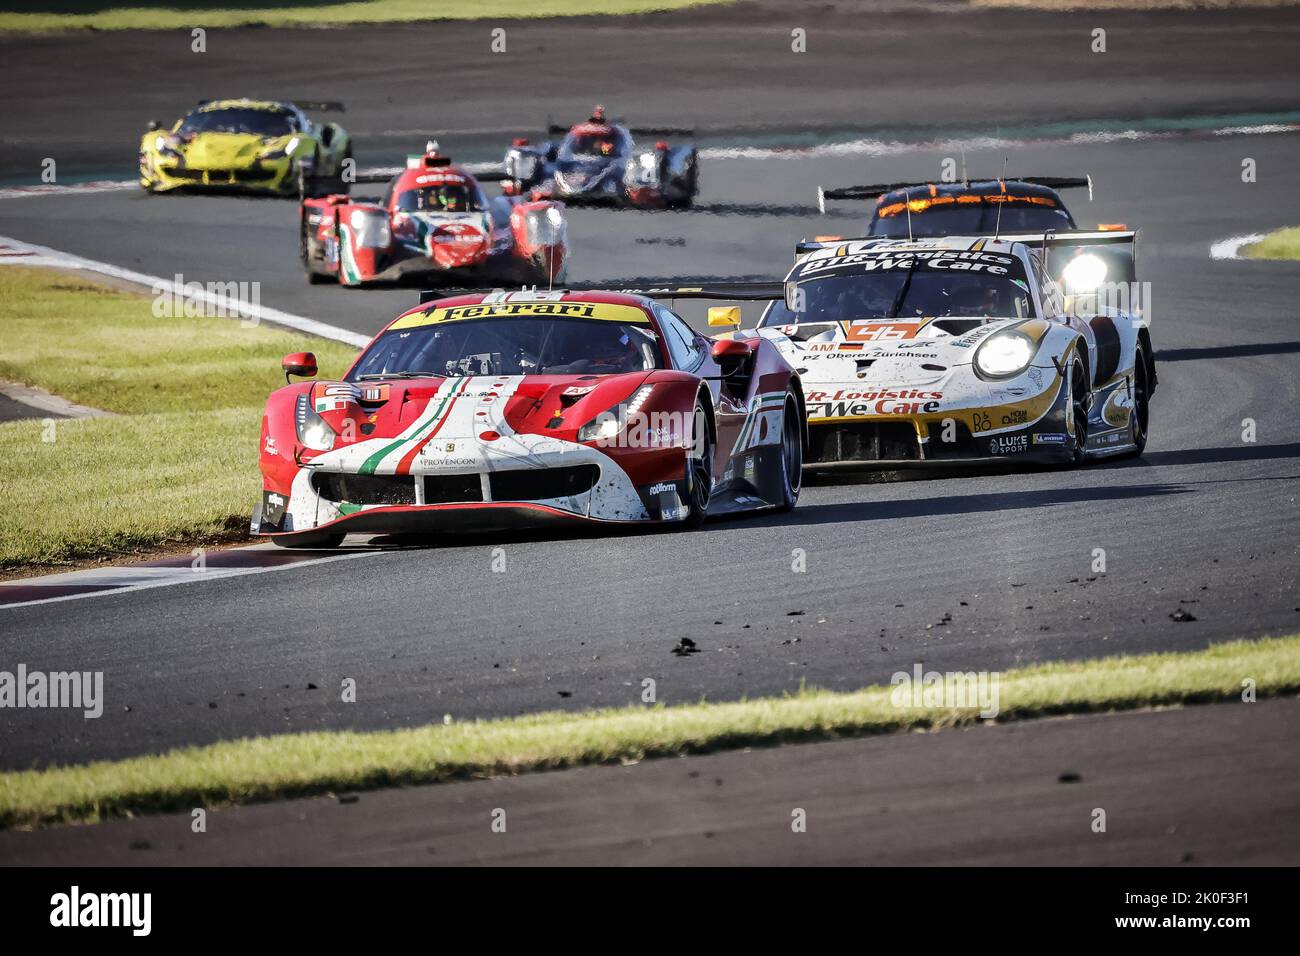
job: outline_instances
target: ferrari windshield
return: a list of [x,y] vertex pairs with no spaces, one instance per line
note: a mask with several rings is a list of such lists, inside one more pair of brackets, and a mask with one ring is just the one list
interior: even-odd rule
[[420,211],[441,212],[454,212],[477,211],[482,209],[477,193],[463,184],[445,184],[408,190],[399,194],[396,206],[398,210],[410,212]]
[[866,273],[838,271],[826,275],[795,279],[795,290],[786,299],[802,309],[792,309],[786,301],[774,301],[761,322],[765,327],[806,323],[912,317],[1033,317],[1034,304],[1018,260],[1009,256],[997,258],[1006,261],[1003,274],[952,270],[953,260],[927,261],[916,259],[885,260],[891,268]]
[[296,117],[288,112],[242,108],[227,108],[193,112],[185,119],[178,133],[185,134],[216,132],[251,134],[266,138],[282,136],[298,131]]
[[[901,238],[911,235],[926,236],[991,234],[996,230],[1002,233],[1039,232],[1074,228],[1074,224],[1065,208],[1013,202],[1002,203],[979,202],[959,205],[933,205],[920,211],[913,210],[910,217],[900,201],[897,210],[879,210],[870,227],[870,236]],[[1002,208],[1000,223],[997,218],[999,204]]]
[[525,318],[494,318],[443,322],[413,328],[391,329],[380,336],[363,354],[347,377],[349,381],[390,377],[555,374],[614,374],[659,368],[660,351],[653,327],[598,320],[529,317]]

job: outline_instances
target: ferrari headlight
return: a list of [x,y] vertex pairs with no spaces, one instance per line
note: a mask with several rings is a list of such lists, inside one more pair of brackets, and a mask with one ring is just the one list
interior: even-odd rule
[[632,418],[637,415],[652,391],[652,386],[647,385],[640,388],[626,401],[602,413],[579,429],[577,437],[579,442],[595,441],[601,443],[607,443],[620,434]]
[[1107,272],[1106,263],[1099,257],[1090,253],[1084,253],[1072,259],[1063,270],[1062,279],[1068,293],[1093,292],[1105,279]]
[[1017,375],[1028,367],[1036,351],[1036,343],[1027,335],[1017,330],[1007,330],[994,334],[984,341],[975,352],[974,363],[978,372],[985,377],[1002,379]]
[[308,394],[302,394],[298,398],[295,418],[298,438],[301,444],[307,448],[318,451],[328,451],[332,449],[335,439],[335,433],[319,414],[312,408]]

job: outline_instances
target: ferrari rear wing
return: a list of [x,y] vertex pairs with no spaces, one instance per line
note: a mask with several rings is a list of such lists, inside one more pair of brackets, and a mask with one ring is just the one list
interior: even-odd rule
[[[280,103],[292,103],[301,109],[319,112],[345,112],[344,103],[337,101],[284,100],[286,101],[273,101]],[[197,105],[202,106],[218,100],[210,98],[198,100]]]
[[[905,182],[834,188],[818,187],[818,208],[824,214],[826,200],[856,200],[873,199],[898,190],[935,185],[953,185],[948,183]],[[1042,186],[1054,189],[1080,188],[1087,187],[1091,198],[1093,184],[1090,177],[1027,176],[1005,177],[968,177],[962,182],[995,182],[1022,183]]]

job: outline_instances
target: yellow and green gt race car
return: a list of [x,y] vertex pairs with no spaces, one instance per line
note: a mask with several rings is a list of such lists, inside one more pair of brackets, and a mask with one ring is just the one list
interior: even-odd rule
[[302,109],[343,111],[341,103],[296,103],[234,99],[203,101],[167,131],[154,121],[142,138],[139,151],[140,183],[147,192],[162,192],[185,188],[216,191],[247,191],[301,197],[348,191],[343,171],[352,158],[350,137],[338,123],[314,123]]

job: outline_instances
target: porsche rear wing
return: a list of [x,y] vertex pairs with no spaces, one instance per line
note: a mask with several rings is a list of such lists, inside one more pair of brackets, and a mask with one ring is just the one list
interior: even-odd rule
[[[1070,230],[1039,233],[1013,233],[982,237],[1001,241],[1016,242],[1048,249],[1087,246],[1117,245],[1130,244],[1136,257],[1136,230]],[[816,250],[838,246],[848,242],[859,242],[876,240],[898,242],[909,241],[894,237],[839,237],[828,240],[800,240],[795,247],[795,260]],[[912,239],[942,238],[945,234],[929,234],[917,233]]]
[[[659,300],[690,299],[732,301],[769,301],[785,298],[785,283],[778,281],[766,282],[734,282],[704,283],[687,286],[667,287],[631,287],[615,284],[588,284],[548,291],[548,295],[576,292],[618,292]],[[526,288],[511,290],[497,288],[464,288],[428,289],[420,291],[420,304],[461,295],[512,292],[523,295],[539,290]]]
[[[818,187],[818,209],[825,215],[827,200],[855,200],[876,199],[883,195],[899,190],[934,185],[954,185],[950,183],[905,182],[834,188]],[[993,182],[1020,183],[1043,186],[1052,189],[1087,188],[1091,200],[1093,185],[1090,177],[1028,176],[1005,177],[971,178],[962,179],[964,183]]]

